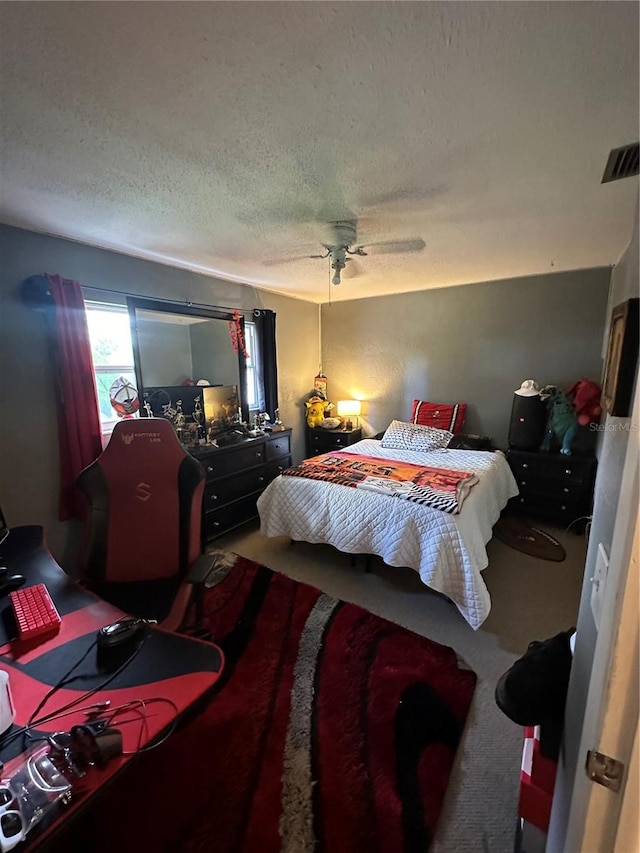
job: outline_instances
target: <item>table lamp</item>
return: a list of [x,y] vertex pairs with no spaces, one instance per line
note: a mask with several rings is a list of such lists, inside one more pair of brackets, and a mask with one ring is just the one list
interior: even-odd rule
[[337,402],[337,416],[343,419],[343,429],[350,430],[355,426],[350,418],[355,418],[355,425],[356,429],[358,425],[358,420],[357,420],[361,413],[361,402],[357,400],[343,400]]

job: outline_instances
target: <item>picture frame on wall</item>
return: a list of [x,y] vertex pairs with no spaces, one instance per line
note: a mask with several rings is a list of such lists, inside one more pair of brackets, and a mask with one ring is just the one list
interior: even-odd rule
[[602,407],[609,415],[617,417],[629,417],[638,357],[639,335],[639,298],[631,298],[616,306],[612,311],[604,373],[602,400]]

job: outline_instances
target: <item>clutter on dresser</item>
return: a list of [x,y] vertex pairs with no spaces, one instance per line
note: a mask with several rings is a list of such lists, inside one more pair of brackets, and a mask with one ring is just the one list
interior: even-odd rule
[[566,391],[554,384],[541,385],[533,379],[526,379],[514,393],[508,436],[509,448],[514,450],[550,452],[570,456],[576,448],[582,453],[587,448],[592,449],[593,443],[589,441],[586,426],[592,432],[602,413],[600,402],[601,392],[600,384],[584,376],[572,384]]
[[286,428],[284,424],[280,418],[280,412],[279,408],[275,408],[275,419],[271,429],[272,432],[282,431]]

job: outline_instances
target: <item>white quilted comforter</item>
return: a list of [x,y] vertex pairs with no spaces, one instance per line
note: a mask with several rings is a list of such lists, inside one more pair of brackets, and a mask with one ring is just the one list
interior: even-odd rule
[[348,448],[347,452],[475,473],[479,478],[465,500],[460,513],[453,515],[422,505],[364,490],[298,477],[277,477],[260,496],[258,503],[262,534],[271,537],[286,535],[295,540],[331,544],[342,552],[379,555],[389,566],[410,567],[417,570],[424,584],[449,597],[474,630],[480,626],[490,612],[490,596],[480,573],[489,564],[485,545],[492,537],[492,529],[507,501],[518,493],[517,484],[502,452],[468,451],[443,449],[426,453],[386,449],[375,439],[365,439]]

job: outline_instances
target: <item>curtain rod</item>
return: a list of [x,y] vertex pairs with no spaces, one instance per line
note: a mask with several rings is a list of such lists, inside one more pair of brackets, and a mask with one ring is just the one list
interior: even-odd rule
[[253,315],[254,311],[260,309],[234,308],[190,301],[191,300],[178,301],[174,299],[168,299],[157,297],[147,296],[142,294],[129,292],[115,289],[108,289],[97,287],[90,285],[81,285],[83,290],[91,290],[107,294],[116,294],[128,297],[146,299],[150,301],[169,303],[181,307],[189,307],[206,308],[234,313],[233,312],[237,310],[241,313]]

